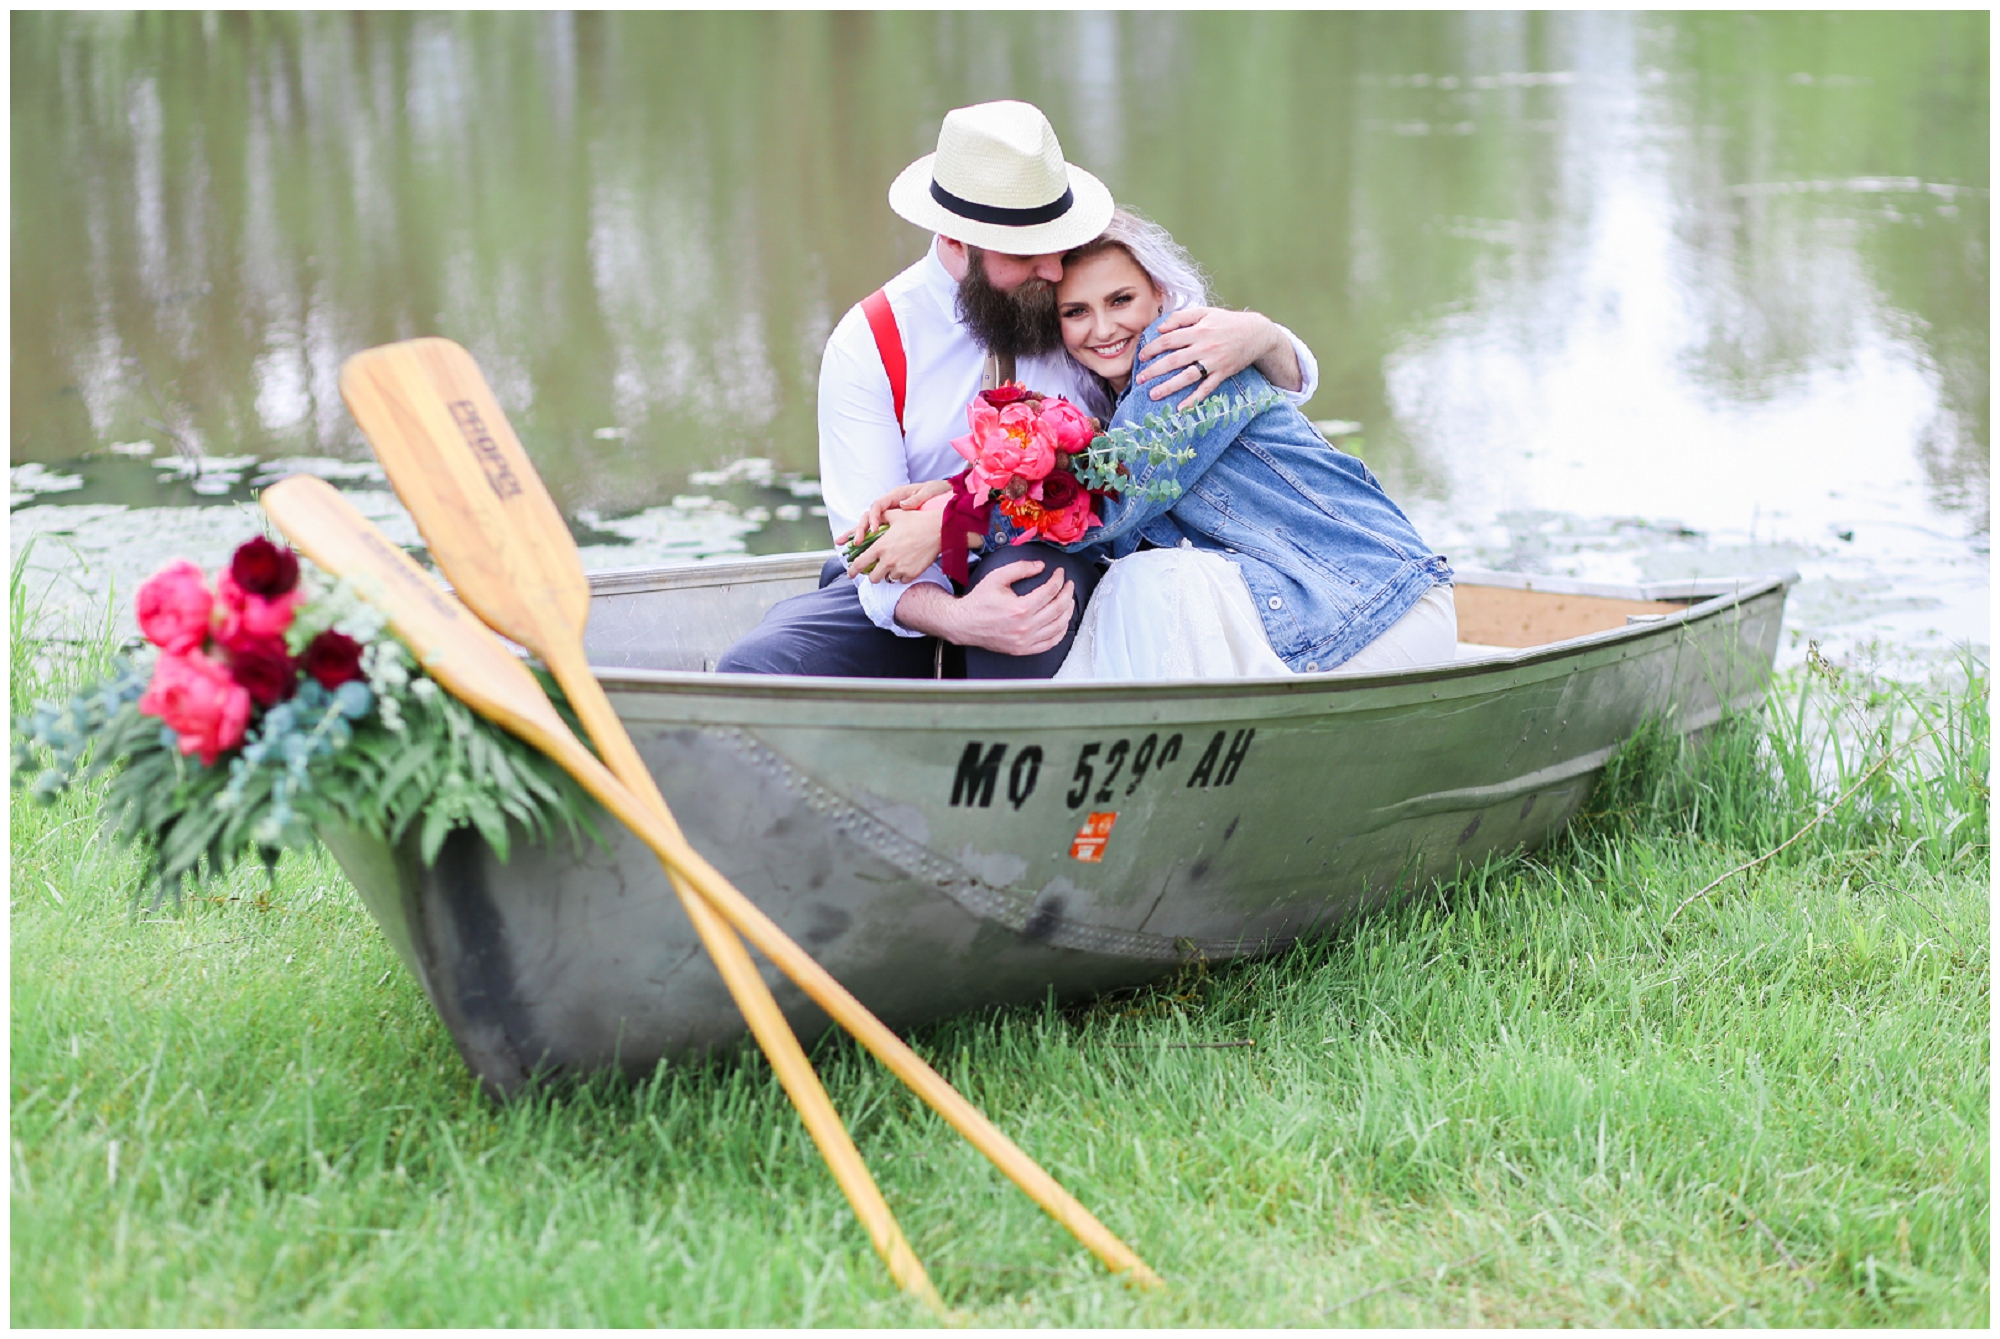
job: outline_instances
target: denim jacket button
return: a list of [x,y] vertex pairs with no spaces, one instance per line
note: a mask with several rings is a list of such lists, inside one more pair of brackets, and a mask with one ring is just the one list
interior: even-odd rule
[[1314,673],[1318,671],[1319,666],[1317,661],[1308,661],[1305,667],[1306,673]]
[[1179,547],[1183,549],[1189,549],[1193,547],[1191,539],[1184,536],[1180,541]]
[[1273,610],[1277,610],[1282,607],[1283,601],[1280,597],[1274,595],[1268,599],[1268,607]]

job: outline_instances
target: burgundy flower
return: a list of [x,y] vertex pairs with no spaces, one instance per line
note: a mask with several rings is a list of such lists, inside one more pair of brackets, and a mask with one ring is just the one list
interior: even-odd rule
[[1054,471],[1042,481],[1042,506],[1049,511],[1063,510],[1071,505],[1081,488],[1073,475],[1060,471]]
[[301,668],[329,692],[347,682],[361,678],[360,660],[363,649],[362,644],[345,634],[330,630],[318,634],[305,650],[301,658]]
[[259,707],[268,708],[292,696],[297,686],[296,668],[281,637],[239,637],[230,648],[229,671],[234,682],[246,690]]
[[299,567],[297,558],[290,548],[274,544],[263,536],[257,536],[240,546],[233,557],[230,572],[244,592],[273,601],[293,590],[298,581]]
[[990,406],[997,408],[1028,398],[1029,393],[1024,386],[1014,383],[1006,383],[998,387],[981,392],[981,397]]

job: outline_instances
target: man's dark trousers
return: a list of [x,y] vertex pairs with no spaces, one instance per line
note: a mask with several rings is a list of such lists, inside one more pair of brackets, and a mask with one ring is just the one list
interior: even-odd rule
[[[936,674],[938,647],[935,637],[901,637],[876,626],[861,607],[854,582],[844,575],[844,564],[836,557],[827,564],[818,590],[784,600],[772,608],[759,626],[724,653],[715,667],[720,672],[908,678],[931,678]],[[974,563],[970,572],[972,586],[1001,577],[1020,562],[1042,561],[1045,570],[1012,586],[1018,596],[1036,590],[1061,567],[1075,591],[1076,607],[1064,638],[1054,647],[1035,656],[1013,656],[972,647],[962,648],[966,679],[1051,678],[1067,656],[1101,570],[1095,559],[1038,542],[1009,547]],[[947,666],[961,648],[946,647]]]

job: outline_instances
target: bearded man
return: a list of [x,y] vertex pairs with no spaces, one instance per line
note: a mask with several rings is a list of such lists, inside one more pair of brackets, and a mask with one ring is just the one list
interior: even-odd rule
[[[885,516],[891,530],[850,565],[830,559],[819,590],[781,602],[718,662],[718,671],[921,678],[954,671],[971,678],[1048,678],[1062,665],[1100,568],[1094,558],[1035,542],[974,559],[967,588],[959,593],[935,560],[941,513],[897,508],[904,490],[957,473],[966,464],[949,443],[966,430],[965,407],[979,391],[1007,382],[1075,400],[1083,372],[1063,351],[1054,298],[1064,252],[1096,237],[1112,217],[1113,197],[1094,176],[1067,163],[1047,117],[1027,103],[1002,101],[955,109],[945,116],[936,152],[912,163],[892,184],[888,201],[898,215],[936,234],[924,257],[844,315],[825,345],[818,390],[821,480],[831,529],[838,540],[866,516]],[[1312,355],[1290,332],[1255,313],[1191,307],[1170,317],[1142,360],[1164,351],[1170,376],[1152,394],[1185,396],[1187,405],[1252,363],[1297,404],[1310,397],[1318,375]]]

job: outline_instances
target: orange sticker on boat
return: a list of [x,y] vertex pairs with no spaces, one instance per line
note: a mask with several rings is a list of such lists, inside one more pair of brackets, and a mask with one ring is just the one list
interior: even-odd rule
[[1072,844],[1071,855],[1077,860],[1089,863],[1101,862],[1109,836],[1117,818],[1116,812],[1093,812],[1088,815]]

